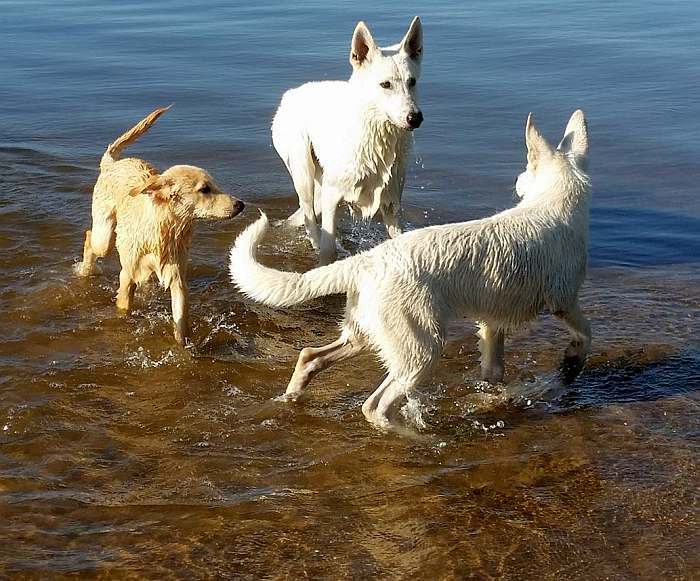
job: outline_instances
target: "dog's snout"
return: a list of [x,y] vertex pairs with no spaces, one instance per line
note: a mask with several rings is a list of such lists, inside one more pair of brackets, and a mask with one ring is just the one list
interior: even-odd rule
[[242,212],[245,206],[244,202],[240,200],[234,199],[233,207],[231,215],[231,217],[233,217],[237,215],[241,212]]
[[407,122],[410,128],[414,129],[419,127],[423,121],[423,115],[421,111],[411,111],[407,116]]

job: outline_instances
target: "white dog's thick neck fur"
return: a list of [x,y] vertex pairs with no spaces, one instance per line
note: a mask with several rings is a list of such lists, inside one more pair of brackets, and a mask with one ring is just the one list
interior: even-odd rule
[[[354,213],[366,219],[381,214],[391,237],[400,234],[399,216],[410,130],[420,125],[422,115],[416,103],[416,85],[419,78],[422,49],[422,30],[419,18],[415,18],[401,43],[386,49],[377,47],[368,28],[363,22],[358,23],[352,39],[350,60],[354,72],[348,81],[311,82],[285,92],[272,124],[273,143],[288,169],[299,197],[300,207],[298,225],[305,224],[310,241],[321,251],[320,263],[327,263],[335,259],[335,226],[337,206],[345,201]],[[319,232],[318,217],[323,228]]]
[[522,199],[516,207],[480,220],[425,228],[404,234],[356,256],[302,274],[276,271],[256,261],[256,248],[268,225],[264,215],[240,236],[230,254],[231,278],[247,296],[271,306],[285,307],[332,293],[347,293],[346,315],[339,340],[323,348],[302,350],[286,394],[294,399],[317,371],[368,348],[378,353],[389,375],[362,407],[368,420],[385,426],[401,398],[429,375],[442,350],[446,322],[462,315],[478,321],[483,379],[500,382],[504,371],[503,350],[504,332],[535,318],[544,307],[561,319],[573,335],[565,356],[568,364],[582,365],[590,345],[590,326],[579,310],[577,296],[585,275],[588,237],[589,183],[585,170],[588,148],[587,126],[582,111],[573,113],[560,146],[554,150],[538,132],[530,115],[526,129],[528,168],[519,176],[516,189]]

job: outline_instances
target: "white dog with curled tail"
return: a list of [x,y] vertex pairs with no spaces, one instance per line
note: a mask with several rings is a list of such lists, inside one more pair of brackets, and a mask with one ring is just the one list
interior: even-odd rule
[[313,247],[320,250],[320,264],[328,264],[336,258],[336,215],[339,204],[346,201],[353,213],[367,220],[380,213],[391,238],[402,233],[399,219],[409,132],[421,125],[423,116],[416,102],[417,83],[419,79],[423,45],[421,21],[415,17],[402,41],[396,45],[382,49],[377,46],[367,26],[362,21],[357,24],[351,42],[350,57],[353,73],[348,81],[311,82],[290,90],[284,94],[272,125],[273,144],[289,171],[299,198],[300,209],[289,219],[292,224],[305,227]]
[[590,325],[579,309],[577,296],[586,272],[590,189],[586,170],[588,150],[588,130],[582,110],[572,114],[558,148],[551,147],[536,128],[531,115],[526,121],[527,167],[517,180],[516,188],[521,200],[517,206],[481,220],[423,228],[387,241],[366,252],[303,274],[277,271],[259,264],[255,251],[269,224],[264,215],[239,236],[229,258],[232,281],[249,297],[272,307],[286,307],[328,294],[347,293],[346,313],[339,339],[321,348],[303,348],[286,391],[288,399],[297,399],[313,376],[331,365],[369,349],[377,353],[389,373],[361,408],[369,422],[387,427],[406,395],[429,378],[444,345],[446,322],[457,317],[470,317],[479,323],[482,378],[492,382],[502,381],[504,373],[504,333],[535,318],[546,308],[565,324],[572,335],[564,357],[565,369],[580,370],[591,345]]

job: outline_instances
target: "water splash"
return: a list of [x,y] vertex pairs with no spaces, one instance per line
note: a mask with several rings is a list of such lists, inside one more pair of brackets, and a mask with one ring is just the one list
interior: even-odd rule
[[427,412],[427,406],[420,401],[419,399],[408,396],[406,402],[401,409],[401,414],[408,423],[420,430],[424,430],[428,428],[428,425],[424,418],[424,412]]
[[504,421],[500,419],[492,423],[484,422],[477,420],[472,420],[472,427],[477,430],[479,430],[486,434],[486,433],[490,433],[495,436],[501,437],[505,437],[505,433],[498,430],[503,430],[506,425]]
[[151,368],[157,368],[172,364],[176,360],[176,356],[171,349],[169,350],[158,358],[152,357],[141,345],[136,352],[129,353],[126,358],[126,364],[131,367],[139,367],[144,369]]
[[419,151],[416,145],[415,135],[412,132],[411,137],[411,141],[412,149],[414,156],[414,162],[417,167],[423,170],[425,169],[424,161],[422,156]]

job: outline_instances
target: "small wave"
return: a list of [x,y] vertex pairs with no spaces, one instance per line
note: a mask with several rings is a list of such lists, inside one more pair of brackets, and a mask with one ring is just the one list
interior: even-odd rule
[[472,427],[485,433],[493,433],[493,435],[502,436],[506,435],[502,432],[497,430],[504,430],[506,425],[504,421],[499,419],[492,423],[486,422],[482,422],[478,420],[472,420]]
[[159,357],[152,357],[143,347],[139,347],[137,351],[128,354],[125,361],[128,366],[146,369],[147,368],[157,368],[173,364],[178,359],[171,349]]

